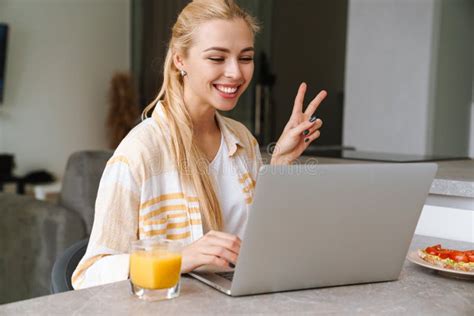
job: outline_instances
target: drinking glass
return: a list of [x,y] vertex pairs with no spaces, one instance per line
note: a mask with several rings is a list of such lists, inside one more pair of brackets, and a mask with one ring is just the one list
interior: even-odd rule
[[151,239],[132,241],[130,252],[130,280],[132,293],[141,299],[152,301],[158,300],[171,299],[179,296],[180,286],[180,275],[182,256],[182,242],[165,239],[157,239],[151,238]]

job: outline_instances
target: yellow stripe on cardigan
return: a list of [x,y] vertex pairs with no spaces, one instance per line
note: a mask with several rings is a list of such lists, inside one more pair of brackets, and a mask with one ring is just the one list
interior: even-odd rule
[[[142,226],[161,225],[166,224],[167,219],[185,218],[187,220],[186,221],[181,223],[185,223],[189,224],[188,220],[186,218],[188,217],[187,214],[183,212],[184,213],[174,214],[168,214],[167,213],[166,218],[161,218],[157,220],[145,220],[141,222]],[[190,218],[190,224],[193,225],[201,225],[202,223],[203,222],[199,219]]]
[[154,230],[152,230],[146,231],[142,228],[139,229],[140,237],[153,237],[159,235],[165,235],[167,230],[166,229]]
[[184,199],[188,202],[197,202],[200,200],[196,197],[185,196],[183,192],[178,192],[176,193],[164,194],[157,197],[151,199],[145,202],[140,205],[140,210],[141,210],[150,206],[154,204],[156,204],[163,201],[175,199]]
[[242,184],[244,184],[248,178],[249,180],[250,178],[250,184],[248,185],[253,187],[252,188],[254,187],[256,183],[254,179],[251,177],[249,173],[246,173],[242,175],[243,176],[239,178],[239,182]]
[[179,240],[189,238],[191,235],[190,231],[185,233],[177,234],[167,234],[166,237],[168,239],[175,240]]
[[243,188],[243,190],[245,193],[249,193],[255,186],[254,183],[250,183],[250,184]]
[[185,228],[190,226],[190,223],[187,219],[186,221],[177,223],[167,223],[166,229],[172,229],[181,228]]
[[167,211],[173,211],[186,210],[187,206],[183,204],[180,204],[176,205],[169,205],[161,207],[144,215],[140,215],[139,220],[141,222],[143,222],[161,214]]
[[173,193],[161,195],[157,197],[151,199],[145,202],[140,205],[140,210],[148,207],[154,204],[158,203],[162,201],[173,199],[182,199],[184,198],[184,194],[181,192],[177,193]]
[[198,219],[192,219],[192,218],[189,220],[187,220],[183,222],[175,223],[167,223],[166,229],[170,229],[183,228],[188,227],[191,225],[201,225],[202,223],[202,221]]
[[242,183],[244,183],[248,177],[249,178],[252,179],[249,173],[245,173],[239,178],[239,182]]
[[147,220],[142,223],[144,226],[155,225],[161,225],[166,224],[166,218],[161,218],[157,220]]
[[[181,218],[185,218],[187,217],[187,213],[183,211],[183,212],[172,214],[168,214],[166,215],[167,219]],[[146,224],[146,222],[143,223]]]
[[202,225],[202,220],[200,219],[195,219],[191,218],[190,221],[191,221],[191,225]]
[[115,156],[117,157],[113,157],[107,162],[107,166],[111,165],[118,162],[121,162],[126,164],[129,165],[129,162],[127,158],[123,156]]
[[86,270],[96,262],[102,258],[109,255],[103,254],[99,255],[97,255],[92,257],[88,259],[77,267],[73,274],[71,279],[72,283],[76,283],[77,279],[82,276],[83,272]]
[[189,213],[200,213],[200,212],[199,208],[193,207],[189,207],[188,209]]

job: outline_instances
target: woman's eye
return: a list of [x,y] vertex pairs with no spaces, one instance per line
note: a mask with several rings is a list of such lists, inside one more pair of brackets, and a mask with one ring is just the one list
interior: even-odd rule
[[[219,57],[209,57],[208,59],[214,62],[221,62],[225,61],[225,58]],[[239,58],[240,61],[245,62],[249,62],[253,61],[253,57],[249,56],[250,57],[243,57]]]
[[245,62],[249,62],[253,61],[253,57],[243,57],[241,58],[240,59],[240,60]]

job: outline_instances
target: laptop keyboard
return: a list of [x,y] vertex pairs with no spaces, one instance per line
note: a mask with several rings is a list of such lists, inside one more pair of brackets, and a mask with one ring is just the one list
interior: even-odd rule
[[234,273],[234,271],[230,271],[232,272],[216,272],[216,274],[230,281],[234,280],[233,279]]

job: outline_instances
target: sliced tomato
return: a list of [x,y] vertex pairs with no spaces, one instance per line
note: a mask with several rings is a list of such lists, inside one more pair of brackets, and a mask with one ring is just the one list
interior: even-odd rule
[[453,251],[449,254],[449,258],[456,262],[465,262],[465,263],[469,262],[469,258],[468,257],[464,252],[460,251]]
[[467,263],[470,262],[474,262],[474,250],[461,251],[450,249],[446,249],[442,248],[441,244],[437,244],[432,246],[425,249],[425,252],[431,255],[437,256],[441,259],[445,259],[449,258],[456,262],[463,262]]
[[474,250],[469,250],[471,251],[466,251],[465,253],[469,260],[469,262],[474,262]]
[[429,254],[434,255],[438,255],[439,251],[439,250],[433,247],[428,247],[424,250]]
[[427,247],[425,250],[426,252],[432,255],[438,255],[439,251],[442,249],[440,244],[435,245],[430,247]]
[[443,250],[445,249],[438,251],[438,254],[437,254],[441,259],[445,259],[450,258],[450,254],[453,252],[450,250]]

